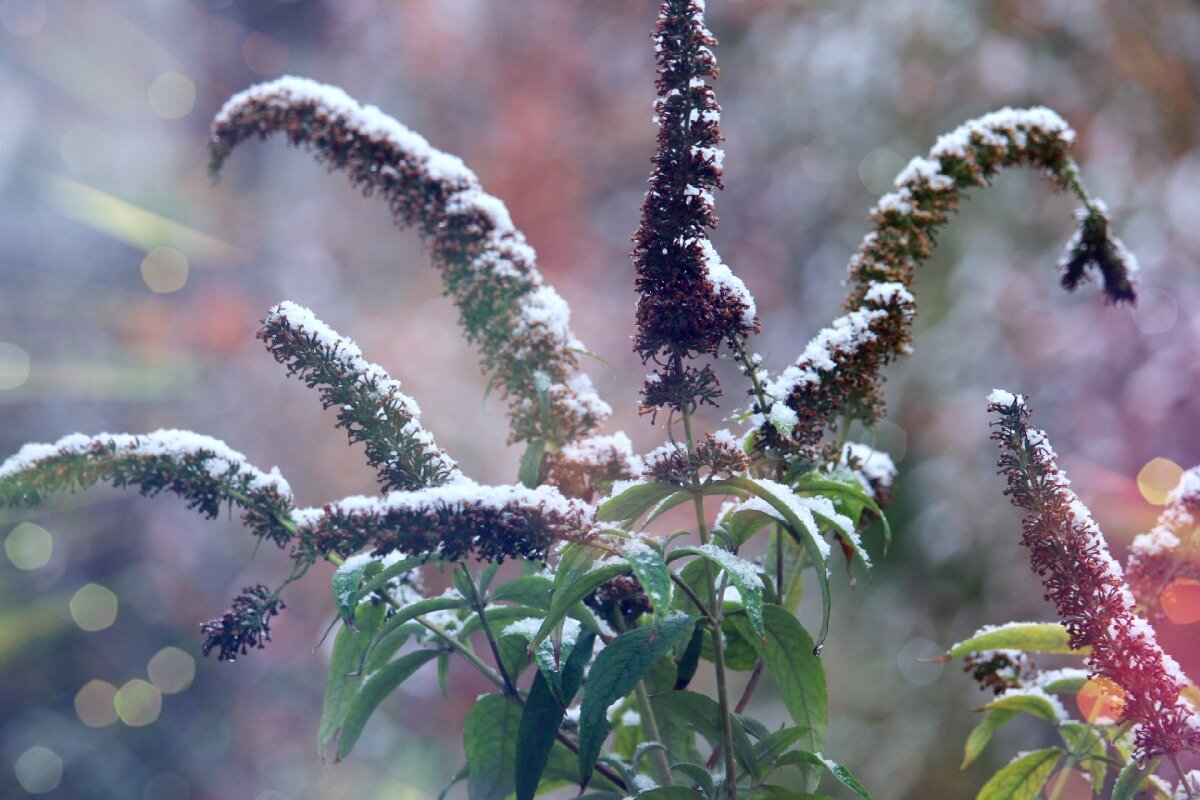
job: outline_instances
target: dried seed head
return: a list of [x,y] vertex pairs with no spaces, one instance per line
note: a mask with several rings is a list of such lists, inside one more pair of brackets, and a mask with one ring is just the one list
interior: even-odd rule
[[200,628],[205,637],[201,652],[206,656],[214,649],[218,649],[218,661],[235,661],[239,655],[247,655],[251,648],[262,649],[270,638],[270,619],[286,606],[276,595],[271,594],[265,586],[259,584],[242,589],[242,593],[235,598],[230,609],[223,616],[201,624]]

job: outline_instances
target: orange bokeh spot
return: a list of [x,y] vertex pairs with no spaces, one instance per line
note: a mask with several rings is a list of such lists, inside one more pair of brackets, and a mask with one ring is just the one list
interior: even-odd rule
[[1169,620],[1177,624],[1189,624],[1200,621],[1200,581],[1189,578],[1177,578],[1169,583],[1161,593],[1160,602],[1164,613]]
[[1088,680],[1078,693],[1076,698],[1081,715],[1090,722],[1105,720],[1113,721],[1121,716],[1124,706],[1124,690],[1118,684],[1104,677],[1096,677]]

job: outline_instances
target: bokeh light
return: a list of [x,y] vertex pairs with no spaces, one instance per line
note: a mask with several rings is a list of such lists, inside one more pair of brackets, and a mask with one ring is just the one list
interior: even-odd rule
[[1119,718],[1124,707],[1124,691],[1118,684],[1104,677],[1090,678],[1079,691],[1076,696],[1077,705],[1082,716],[1086,720],[1097,722],[1105,721],[1112,722]]
[[90,583],[80,588],[72,597],[69,603],[69,609],[72,617],[78,626],[85,631],[94,632],[106,629],[114,623],[118,612],[118,598],[112,591],[98,584]]
[[113,703],[117,714],[123,723],[131,727],[140,727],[152,724],[159,718],[162,706],[162,695],[158,688],[146,681],[139,679],[133,679],[126,683],[116,692]]
[[1184,470],[1177,464],[1169,459],[1159,457],[1153,459],[1141,468],[1137,476],[1137,483],[1139,490],[1146,501],[1155,505],[1165,505],[1168,493],[1177,486]]
[[196,670],[195,660],[191,655],[176,647],[165,647],[155,654],[149,661],[147,669],[150,680],[162,693],[171,694],[183,691],[189,687],[194,679]]
[[24,349],[12,343],[0,342],[0,390],[9,390],[21,387],[28,380],[31,369],[30,357]]
[[1177,624],[1185,625],[1200,621],[1200,581],[1189,578],[1176,578],[1165,587],[1160,597],[1160,603],[1163,611],[1169,620]]
[[118,718],[115,710],[114,701],[117,689],[113,684],[97,679],[93,679],[84,685],[75,695],[74,704],[77,715],[82,722],[89,727],[98,728],[107,726],[116,722]]
[[189,261],[183,253],[169,246],[159,246],[150,251],[141,262],[140,271],[145,284],[155,293],[171,293],[183,288],[187,281],[189,269]]
[[1179,316],[1179,303],[1176,297],[1168,291],[1157,287],[1142,285],[1138,287],[1138,303],[1129,309],[1129,313],[1136,326],[1145,334],[1159,334],[1168,332],[1174,327]]
[[187,77],[177,72],[164,72],[151,83],[148,90],[148,97],[151,107],[158,116],[164,119],[179,119],[192,111],[196,100],[196,85]]
[[83,173],[95,171],[108,165],[112,158],[112,144],[106,135],[92,125],[81,124],[70,127],[59,142],[59,152],[64,162],[73,171]]
[[41,746],[33,746],[23,752],[17,759],[14,765],[14,771],[17,779],[23,789],[30,794],[41,794],[55,790],[61,781],[63,772],[63,762],[60,756],[51,749]]
[[53,550],[53,536],[41,526],[27,522],[23,522],[14,527],[5,540],[5,552],[9,559],[18,569],[33,570],[45,566],[50,560]]
[[47,7],[44,0],[0,0],[0,25],[11,35],[21,37],[30,36],[41,31],[47,21]]
[[945,648],[927,638],[917,637],[907,642],[899,651],[896,657],[897,666],[907,682],[914,685],[925,685],[936,681],[943,672],[944,664],[941,658]]

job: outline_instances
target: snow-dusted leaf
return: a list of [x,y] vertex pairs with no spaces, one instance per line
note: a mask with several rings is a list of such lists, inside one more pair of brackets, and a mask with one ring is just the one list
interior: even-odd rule
[[1056,699],[1036,689],[1016,689],[1009,692],[984,706],[985,710],[991,711],[1002,710],[1029,714],[1056,725],[1066,721],[1066,713],[1061,703]]
[[442,596],[423,599],[398,609],[388,618],[378,630],[372,640],[367,654],[369,658],[372,651],[395,631],[408,622],[424,615],[437,611],[466,608],[467,603],[461,596],[453,595]]
[[672,583],[669,571],[662,555],[654,546],[639,538],[634,538],[625,543],[622,553],[651,603],[654,623],[659,624],[671,608],[672,592]]
[[599,558],[603,553],[595,548],[584,545],[569,545],[564,550],[555,579],[549,608],[539,630],[531,641],[531,647],[536,647],[579,602],[599,586],[612,578],[632,571],[630,564],[621,556],[609,555]]
[[831,604],[831,596],[827,563],[829,545],[820,535],[813,513],[791,489],[773,481],[743,477],[735,477],[725,481],[763,500],[771,511],[775,512],[793,537],[803,545],[814,566],[822,599],[822,620],[815,644],[815,652],[819,653],[828,632]]
[[847,768],[839,762],[825,757],[819,753],[798,750],[786,753],[779,759],[778,764],[783,765],[801,766],[806,765],[818,767],[826,771],[861,800],[871,800],[870,794]]
[[692,555],[709,560],[725,572],[741,596],[741,601],[754,630],[760,639],[765,637],[763,620],[764,584],[756,566],[734,554],[711,544],[696,547],[680,547],[671,552],[672,558],[684,555]]
[[327,676],[326,686],[318,729],[318,754],[323,759],[330,742],[340,729],[363,680],[362,668],[365,655],[375,629],[381,622],[385,606],[373,604],[365,604],[357,614],[361,628],[357,631],[343,626],[336,636]]
[[437,561],[427,554],[402,559],[386,566],[377,574],[369,580],[365,580],[356,593],[356,597],[359,601],[385,586],[392,581],[413,570]]
[[1088,649],[1072,650],[1069,645],[1069,634],[1065,627],[1055,622],[1012,622],[1003,625],[984,627],[967,639],[952,646],[946,654],[946,658],[956,658],[975,652],[1005,649],[1058,654],[1086,654]]
[[355,612],[359,597],[359,589],[364,580],[368,580],[378,574],[383,566],[380,560],[362,556],[357,556],[347,560],[335,570],[331,580],[333,594],[339,617],[348,628],[355,629]]

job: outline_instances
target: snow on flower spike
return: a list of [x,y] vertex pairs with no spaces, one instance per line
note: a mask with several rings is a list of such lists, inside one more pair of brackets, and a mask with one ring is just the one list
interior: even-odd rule
[[1162,605],[1174,582],[1179,580],[1200,581],[1200,547],[1195,536],[1200,525],[1200,467],[1194,467],[1182,475],[1178,485],[1169,493],[1165,507],[1151,530],[1135,537],[1130,546],[1126,569],[1127,580],[1144,613],[1154,619],[1160,618],[1163,613]]
[[399,226],[415,226],[427,242],[434,263],[442,272],[446,289],[458,307],[467,338],[482,348],[484,369],[494,372],[498,388],[509,404],[512,441],[543,439],[560,445],[593,431],[612,411],[596,394],[587,376],[579,372],[576,355],[585,349],[569,328],[569,306],[543,279],[535,264],[536,255],[512,220],[503,202],[483,191],[476,175],[458,158],[435,149],[423,138],[373,106],[362,106],[340,89],[302,78],[286,77],[250,88],[232,97],[214,119],[210,140],[211,172],[215,178],[233,149],[246,139],[284,132],[290,144],[308,149],[322,162],[348,172],[351,182],[368,194],[378,192],[391,208]]
[[420,425],[420,408],[381,367],[365,360],[359,347],[352,341],[341,336],[304,307],[285,301],[270,310],[258,335],[278,362],[286,366],[290,374],[298,374],[310,388],[318,388],[324,408],[338,408],[338,425],[346,429],[351,442],[364,442],[368,462],[376,469],[384,490],[425,488],[465,479],[453,460],[436,445],[431,434]]
[[1123,721],[1135,725],[1135,758],[1142,762],[1200,745],[1200,716],[1179,694],[1190,682],[1175,661],[1159,647],[1153,627],[1135,612],[1136,602],[1125,581],[1120,565],[1112,557],[1100,530],[1056,463],[1056,455],[1045,433],[1028,425],[1030,411],[1023,397],[998,390],[989,397],[989,410],[998,416],[993,437],[1001,448],[999,466],[1007,481],[1006,492],[1016,506],[1025,510],[1023,545],[1030,550],[1031,561],[1070,636],[1071,648],[1092,648],[1085,662],[1092,677],[1106,678],[1124,689]]
[[82,490],[103,482],[117,487],[136,486],[145,496],[167,491],[186,500],[188,507],[214,519],[225,502],[241,508],[244,523],[259,537],[283,547],[294,538],[295,531],[289,520],[294,507],[290,486],[276,470],[266,473],[249,464],[246,457],[214,438],[182,430],[163,430],[141,435],[117,434],[69,435],[52,444],[27,444],[0,466],[0,505],[39,505],[44,496],[58,492]]
[[[917,267],[931,255],[937,230],[947,224],[965,189],[985,186],[1002,167],[1023,165],[1037,167],[1056,188],[1073,192],[1083,205],[1077,216],[1081,226],[1072,239],[1062,263],[1064,287],[1072,290],[1092,271],[1101,273],[1106,298],[1113,303],[1133,302],[1136,261],[1114,234],[1104,205],[1085,191],[1070,153],[1076,134],[1059,115],[1043,107],[1024,109],[1005,108],[968,122],[939,138],[927,157],[916,157],[896,176],[896,191],[881,197],[870,213],[874,228],[865,238],[849,263],[850,289],[842,317],[816,335],[792,367],[764,383],[766,408],[757,402],[753,410],[759,429],[759,447],[815,457],[818,442],[844,412],[871,424],[882,413],[880,370],[898,356],[910,352],[915,304],[910,292]],[[793,414],[778,414],[773,406],[784,404]],[[774,424],[786,415],[787,425]]]
[[498,562],[510,557],[545,559],[553,543],[582,537],[593,512],[589,504],[565,497],[554,487],[482,486],[468,481],[414,491],[395,491],[384,497],[349,497],[321,508],[295,510],[292,518],[304,540],[321,556],[334,554],[343,558],[368,547],[376,557],[398,552],[407,555],[431,554],[453,562],[468,556]]

